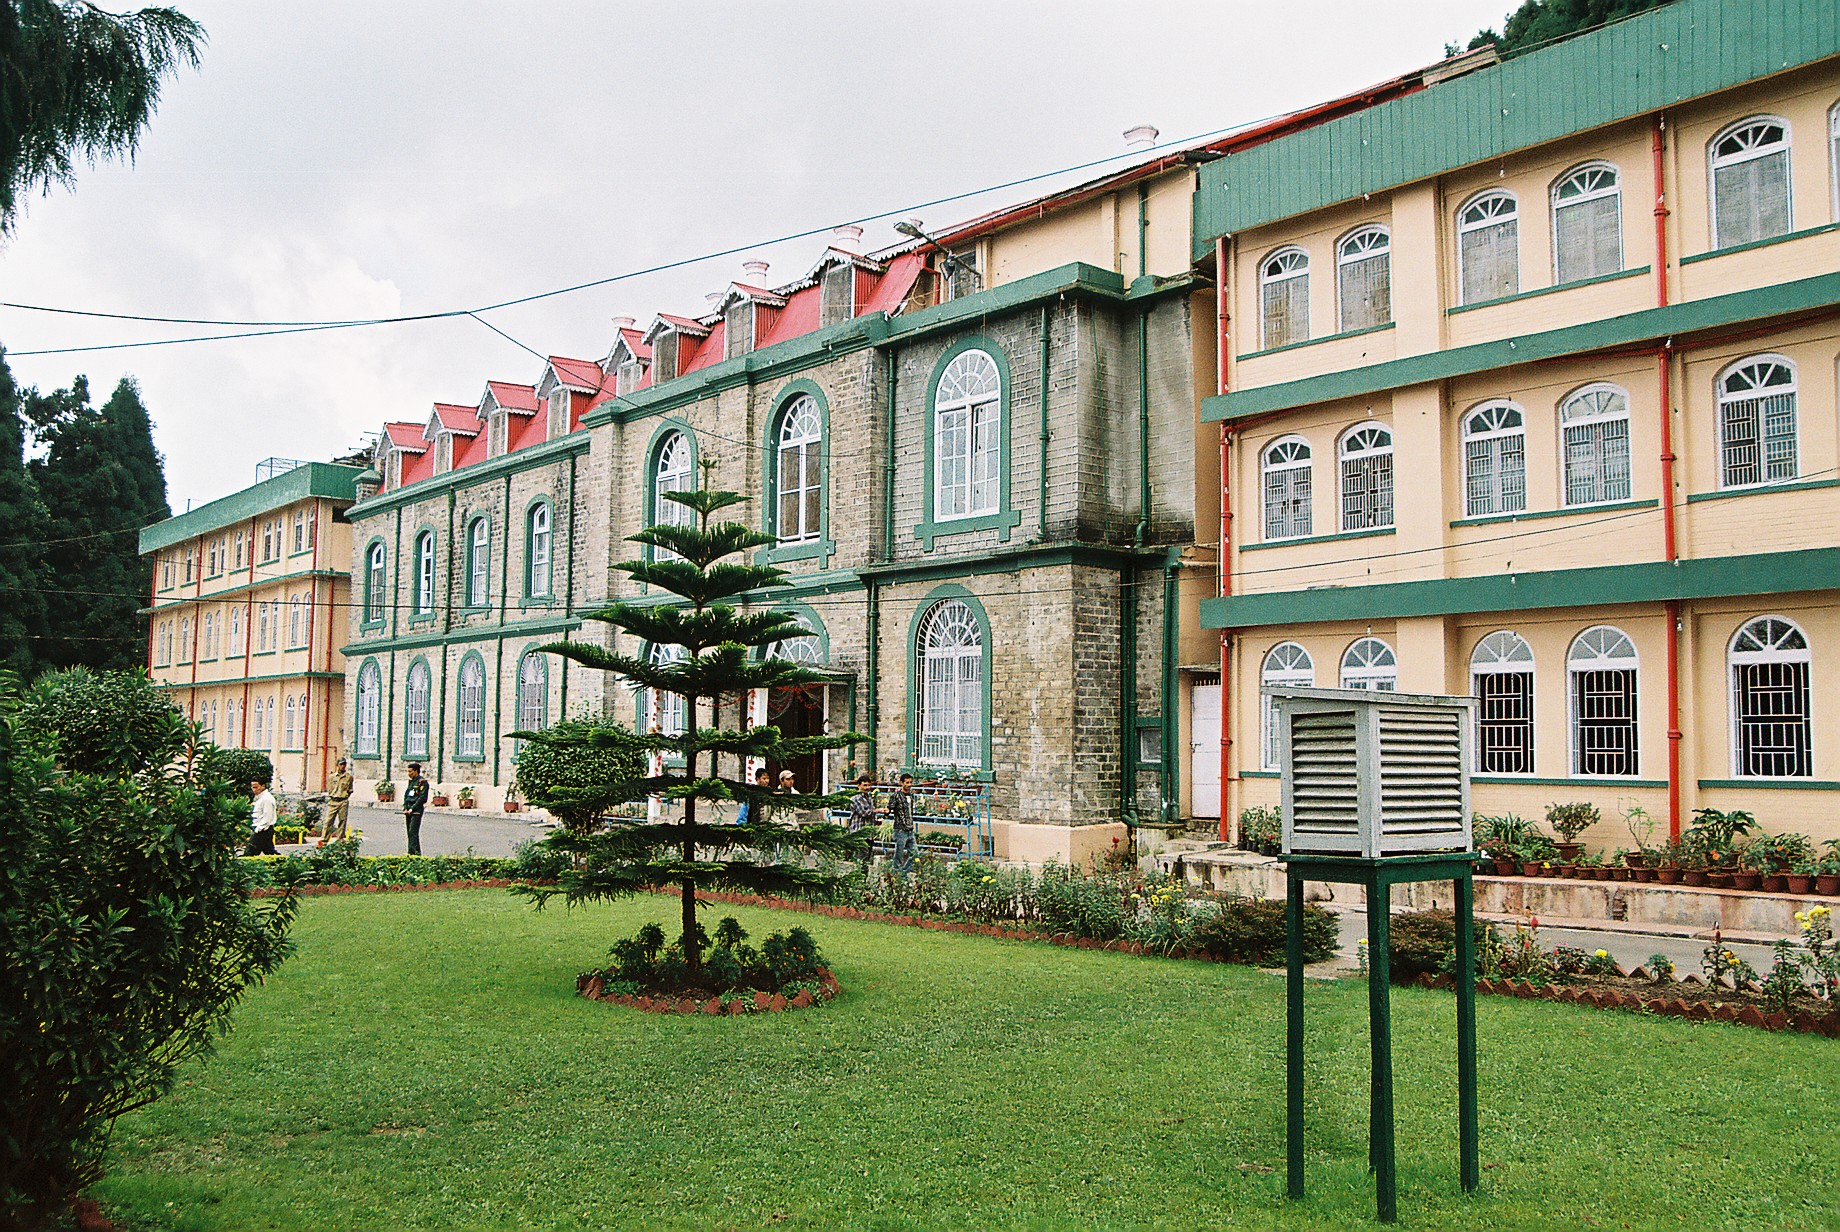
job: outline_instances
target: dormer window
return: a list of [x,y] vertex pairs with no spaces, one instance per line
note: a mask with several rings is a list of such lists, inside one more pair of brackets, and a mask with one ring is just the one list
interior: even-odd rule
[[982,275],[978,265],[978,250],[976,244],[950,250],[943,258],[943,278],[944,300],[951,300],[975,293],[983,289]]
[[754,304],[746,299],[739,299],[730,305],[725,311],[726,339],[725,358],[733,358],[751,351],[754,345]]
[[496,408],[490,412],[488,420],[488,456],[495,457],[504,455],[508,448],[508,429],[506,412]]
[[655,383],[671,380],[678,375],[678,350],[679,336],[674,330],[665,330],[658,334],[653,344],[653,370]]
[[446,473],[453,469],[453,437],[451,433],[442,432],[437,435],[435,442],[435,474]]
[[554,439],[567,434],[570,429],[570,395],[567,389],[559,385],[549,393],[547,401],[549,420],[548,438]]
[[617,395],[627,395],[637,391],[643,378],[643,363],[636,358],[629,358],[619,364],[616,370],[615,391]]
[[833,266],[823,273],[821,288],[821,326],[830,326],[851,319],[855,314],[855,267],[846,263]]
[[385,472],[387,486],[391,488],[398,488],[402,486],[402,477],[403,457],[401,449],[391,449],[388,453]]

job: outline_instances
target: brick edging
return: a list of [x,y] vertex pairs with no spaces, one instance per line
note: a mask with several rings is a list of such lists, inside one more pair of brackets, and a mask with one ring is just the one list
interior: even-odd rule
[[737,993],[725,1001],[721,996],[713,996],[706,1001],[677,997],[605,993],[600,975],[584,972],[577,980],[578,994],[590,1000],[615,1003],[654,1013],[699,1014],[714,1016],[737,1016],[749,1013],[771,1013],[806,1008],[831,1001],[841,992],[840,985],[828,968],[820,968],[817,974],[822,992],[815,998],[808,989],[801,989],[791,1000],[780,994],[756,990],[751,997]]
[[[335,894],[477,889],[482,888],[505,888],[518,884],[544,884],[539,882],[526,883],[515,879],[496,878],[490,879],[416,883],[346,885],[314,884],[295,887],[296,896],[313,896]],[[280,897],[285,891],[284,887],[258,887],[251,891],[251,897],[262,898]]]
[[[1693,1002],[1658,995],[1651,998],[1625,989],[1583,987],[1571,985],[1534,985],[1526,981],[1484,978],[1476,981],[1477,993],[1569,1003],[1604,1009],[1615,1008],[1682,1018],[1697,1022],[1713,1021],[1758,1027],[1773,1031],[1788,1030],[1840,1038],[1840,1010],[1820,1017],[1805,1010],[1765,1014],[1758,1006],[1747,1004]],[[1422,974],[1414,981],[1419,987],[1454,990],[1455,982],[1449,975]]]

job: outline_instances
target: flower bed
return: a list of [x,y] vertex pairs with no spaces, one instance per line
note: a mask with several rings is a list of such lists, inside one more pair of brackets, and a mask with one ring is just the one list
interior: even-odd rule
[[612,1002],[633,1007],[645,1012],[739,1016],[745,1014],[778,1012],[804,1008],[830,1001],[842,991],[829,968],[819,968],[816,977],[817,988],[800,987],[790,999],[778,992],[754,991],[749,995],[738,993],[719,994],[700,1001],[685,997],[608,992],[600,975],[589,972],[578,977],[578,992],[587,999]]

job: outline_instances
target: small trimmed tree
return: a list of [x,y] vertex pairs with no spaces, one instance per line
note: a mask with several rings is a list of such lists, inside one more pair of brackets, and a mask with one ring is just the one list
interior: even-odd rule
[[[728,757],[739,770],[751,757],[781,761],[864,742],[860,735],[785,737],[776,726],[724,728],[699,725],[707,703],[740,702],[751,690],[822,683],[821,672],[765,652],[777,643],[809,633],[793,615],[771,610],[740,610],[737,600],[785,584],[783,569],[728,560],[775,541],[740,522],[711,520],[715,514],[745,502],[739,493],[706,487],[660,495],[691,513],[690,525],[661,522],[628,538],[653,549],[653,558],[623,562],[618,568],[638,581],[679,597],[679,603],[614,603],[586,615],[638,639],[655,653],[632,655],[581,642],[552,643],[545,650],[620,676],[637,688],[682,699],[683,731],[645,731],[617,741],[603,731],[518,732],[516,737],[563,748],[607,748],[623,742],[647,756],[639,773],[607,783],[596,797],[616,804],[658,798],[682,804],[682,819],[614,822],[598,834],[558,832],[546,844],[572,855],[576,863],[552,885],[517,888],[540,905],[558,893],[570,904],[624,897],[655,886],[674,883],[681,889],[682,945],[693,983],[701,970],[703,944],[695,918],[699,888],[762,894],[808,894],[830,887],[836,878],[783,857],[807,852],[840,857],[860,854],[864,840],[832,822],[787,829],[764,819],[767,807],[797,811],[835,807],[849,794],[778,793],[720,773],[719,759]],[[747,802],[752,822],[715,825],[699,814],[699,804]]]
[[622,801],[610,795],[609,785],[642,776],[647,760],[637,746],[638,736],[608,718],[584,714],[557,722],[529,740],[519,755],[515,785],[533,805],[547,809],[572,833],[589,833],[600,827],[605,816]]

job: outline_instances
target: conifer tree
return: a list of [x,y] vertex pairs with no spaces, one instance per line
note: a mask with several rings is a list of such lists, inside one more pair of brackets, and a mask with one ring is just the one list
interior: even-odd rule
[[[726,756],[738,769],[750,758],[783,760],[863,742],[861,735],[785,738],[775,726],[729,729],[699,726],[708,702],[743,699],[752,689],[811,685],[825,678],[809,667],[764,653],[775,643],[809,633],[793,616],[770,610],[740,611],[736,599],[784,584],[783,569],[726,560],[775,541],[739,522],[712,522],[712,515],[745,501],[739,493],[708,488],[660,495],[694,514],[692,525],[658,523],[628,538],[654,549],[654,559],[623,562],[618,568],[641,582],[678,596],[681,602],[650,605],[616,602],[588,615],[667,653],[631,655],[581,642],[554,643],[544,649],[624,678],[634,686],[683,699],[684,731],[638,733],[635,746],[650,755],[645,773],[606,785],[605,798],[630,802],[655,796],[682,804],[682,820],[623,822],[593,834],[555,833],[547,844],[577,858],[553,887],[520,887],[519,891],[540,903],[559,893],[571,904],[626,896],[665,883],[680,886],[684,953],[694,980],[702,964],[695,899],[699,888],[766,894],[808,893],[829,886],[835,878],[784,858],[790,852],[845,856],[861,852],[863,840],[832,823],[793,828],[775,825],[764,817],[764,808],[796,811],[834,807],[848,794],[782,794],[721,775],[718,760]],[[749,803],[750,824],[714,824],[698,810],[716,801]],[[571,746],[607,738],[580,730],[566,734],[514,733],[521,738]]]
[[45,516],[24,459],[25,426],[21,415],[20,394],[0,349],[0,668],[27,680],[35,676],[46,616],[44,588]]

